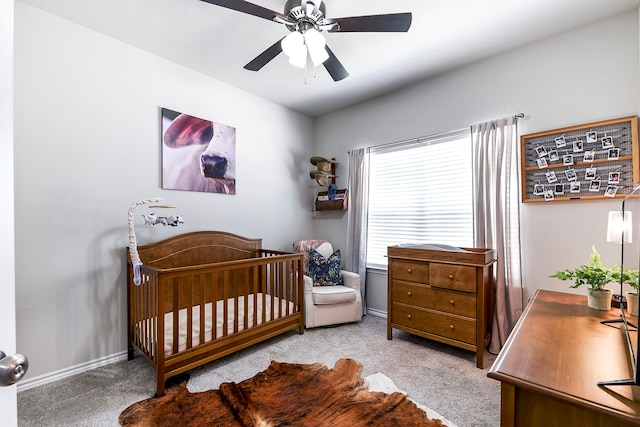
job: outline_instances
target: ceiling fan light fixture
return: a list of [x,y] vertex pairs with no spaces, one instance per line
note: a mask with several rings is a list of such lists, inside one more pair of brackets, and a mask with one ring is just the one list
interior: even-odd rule
[[305,42],[304,37],[301,33],[297,31],[293,31],[284,38],[282,39],[281,43],[282,51],[289,57],[293,56],[302,48],[304,48],[304,44]]
[[325,62],[329,57],[325,47],[326,43],[324,38],[320,32],[313,28],[307,30],[304,35],[305,43],[307,47],[312,61],[314,66],[318,66]]
[[307,48],[303,45],[300,50],[299,50],[293,55],[289,56],[289,63],[294,66],[300,68],[305,68],[307,60]]
[[303,34],[297,31],[293,31],[282,40],[281,44],[282,50],[289,58],[289,63],[299,68],[304,68],[306,64],[307,54],[307,48]]
[[329,55],[324,47],[321,48],[314,52],[312,49],[309,49],[309,54],[314,65],[314,66],[318,66],[322,64],[329,59]]

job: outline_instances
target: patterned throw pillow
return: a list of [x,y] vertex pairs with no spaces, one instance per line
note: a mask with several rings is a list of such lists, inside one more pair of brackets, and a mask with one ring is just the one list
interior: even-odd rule
[[324,286],[343,285],[340,274],[341,258],[340,250],[337,250],[327,258],[314,249],[310,249],[309,255],[308,274],[313,281],[313,286]]

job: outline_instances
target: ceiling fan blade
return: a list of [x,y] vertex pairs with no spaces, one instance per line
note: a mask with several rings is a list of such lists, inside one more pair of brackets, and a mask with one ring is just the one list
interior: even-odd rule
[[326,50],[329,55],[329,59],[326,60],[323,64],[325,68],[331,76],[335,82],[348,78],[349,74],[335,55],[330,48],[326,46]]
[[339,18],[332,18],[327,22],[339,24],[335,28],[327,30],[330,32],[407,32],[411,26],[412,18],[412,13],[402,13],[351,17]]
[[241,12],[262,18],[273,21],[276,16],[286,20],[286,16],[282,14],[264,7],[242,0],[201,0],[201,1]]
[[268,48],[255,58],[243,67],[246,69],[252,71],[258,71],[282,52],[281,39]]

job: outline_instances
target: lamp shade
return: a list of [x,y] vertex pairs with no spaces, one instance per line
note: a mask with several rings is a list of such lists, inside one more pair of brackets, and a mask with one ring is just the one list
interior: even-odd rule
[[632,213],[629,211],[610,211],[608,217],[607,238],[607,242],[622,243],[632,243]]

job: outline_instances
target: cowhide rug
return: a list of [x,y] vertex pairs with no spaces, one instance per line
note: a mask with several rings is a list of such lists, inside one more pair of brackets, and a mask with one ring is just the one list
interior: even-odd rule
[[221,383],[220,389],[194,393],[189,392],[186,386],[187,380],[168,389],[163,397],[147,399],[132,405],[123,411],[118,420],[124,426],[148,427],[169,426],[213,426],[248,427],[307,426],[311,427],[330,426],[342,427],[375,426],[423,426],[445,426],[439,419],[429,419],[425,412],[400,392],[386,393],[367,390],[368,385],[361,377],[362,364],[352,359],[339,359],[332,370],[321,364],[295,364],[272,362],[266,370],[240,383]]

